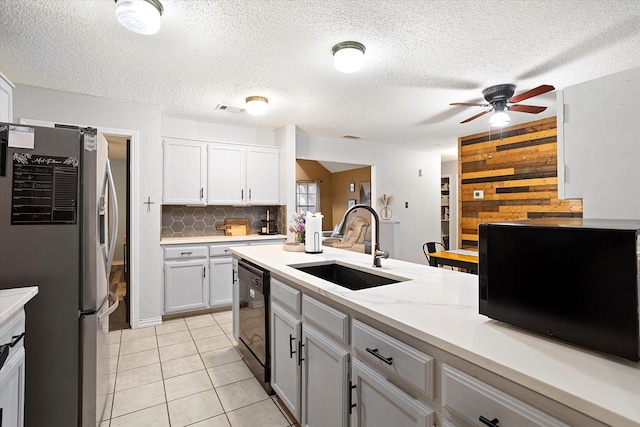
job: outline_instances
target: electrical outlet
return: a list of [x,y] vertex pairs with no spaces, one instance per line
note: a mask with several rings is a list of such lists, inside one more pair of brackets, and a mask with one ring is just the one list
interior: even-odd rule
[[484,196],[483,191],[484,190],[475,190],[473,195],[474,199],[483,199]]
[[408,202],[405,202],[405,208],[408,208]]

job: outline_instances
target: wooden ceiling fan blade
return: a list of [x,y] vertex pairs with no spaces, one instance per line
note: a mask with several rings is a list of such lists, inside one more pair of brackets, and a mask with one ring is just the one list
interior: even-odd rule
[[539,106],[523,105],[513,105],[506,107],[511,111],[528,113],[537,114],[546,110],[548,108],[546,107]]
[[485,107],[489,106],[489,104],[483,103],[484,104],[478,103],[451,103],[450,106],[478,106]]
[[493,110],[489,110],[482,112],[475,115],[459,123],[466,123],[476,119],[477,118],[482,116],[492,111]]
[[517,95],[513,96],[508,102],[515,103],[520,102],[529,98],[537,96],[554,90],[555,88],[550,85],[542,85],[535,88]]

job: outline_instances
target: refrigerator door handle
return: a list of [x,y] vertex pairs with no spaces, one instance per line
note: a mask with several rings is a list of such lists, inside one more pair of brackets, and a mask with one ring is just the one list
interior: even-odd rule
[[113,300],[114,304],[112,305],[106,310],[98,315],[98,323],[102,322],[103,319],[108,317],[111,314],[117,309],[119,304],[119,300],[116,294],[110,291],[109,290],[109,294],[108,299]]
[[[103,255],[105,263],[105,271],[107,278],[109,278],[115,249],[115,242],[118,230],[118,210],[117,197],[109,160],[106,158],[105,173],[101,197],[101,200],[106,197],[107,186],[110,194],[110,198],[109,202],[113,208],[108,210],[113,213],[113,227],[110,240],[108,243],[108,250],[107,248],[107,244],[103,243],[102,246]],[[102,217],[102,221],[104,221],[104,217]],[[102,235],[101,240],[102,242],[103,236]]]

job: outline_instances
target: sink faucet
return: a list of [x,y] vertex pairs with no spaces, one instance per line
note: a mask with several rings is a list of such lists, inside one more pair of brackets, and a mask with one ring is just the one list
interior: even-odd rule
[[361,204],[356,204],[347,210],[344,215],[339,228],[338,233],[343,237],[347,222],[347,218],[350,213],[359,209],[364,209],[370,212],[375,223],[375,243],[372,250],[373,258],[373,267],[381,267],[381,259],[383,258],[388,259],[389,255],[388,251],[381,251],[379,241],[380,240],[379,225],[380,220],[378,215],[374,209],[367,205]]

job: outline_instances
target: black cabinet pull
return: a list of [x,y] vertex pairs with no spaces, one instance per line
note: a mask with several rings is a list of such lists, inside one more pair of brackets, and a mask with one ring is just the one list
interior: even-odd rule
[[480,416],[479,419],[479,421],[486,425],[490,427],[501,427],[497,424],[499,424],[499,420],[496,418],[490,420],[482,416]]
[[350,380],[349,382],[349,389],[348,393],[349,393],[348,399],[349,405],[349,412],[350,416],[352,413],[352,409],[358,405],[356,404],[354,404],[353,401],[352,395],[353,391],[356,387]]
[[375,349],[371,349],[367,347],[366,350],[369,353],[373,355],[384,362],[389,365],[392,365],[393,361],[393,357],[386,358],[379,353],[377,348]]
[[302,347],[304,347],[304,345],[301,340],[300,342],[299,340],[298,347],[298,365],[301,366],[301,362],[305,359],[302,356]]
[[290,349],[290,356],[291,360],[293,358],[293,354],[297,353],[295,352],[297,351],[293,350],[293,341],[295,341],[295,337],[293,337],[290,333],[290,343],[289,341]]
[[25,334],[25,332],[24,332],[19,335],[15,336],[12,337],[12,342],[8,345],[13,348],[20,340],[24,338]]

